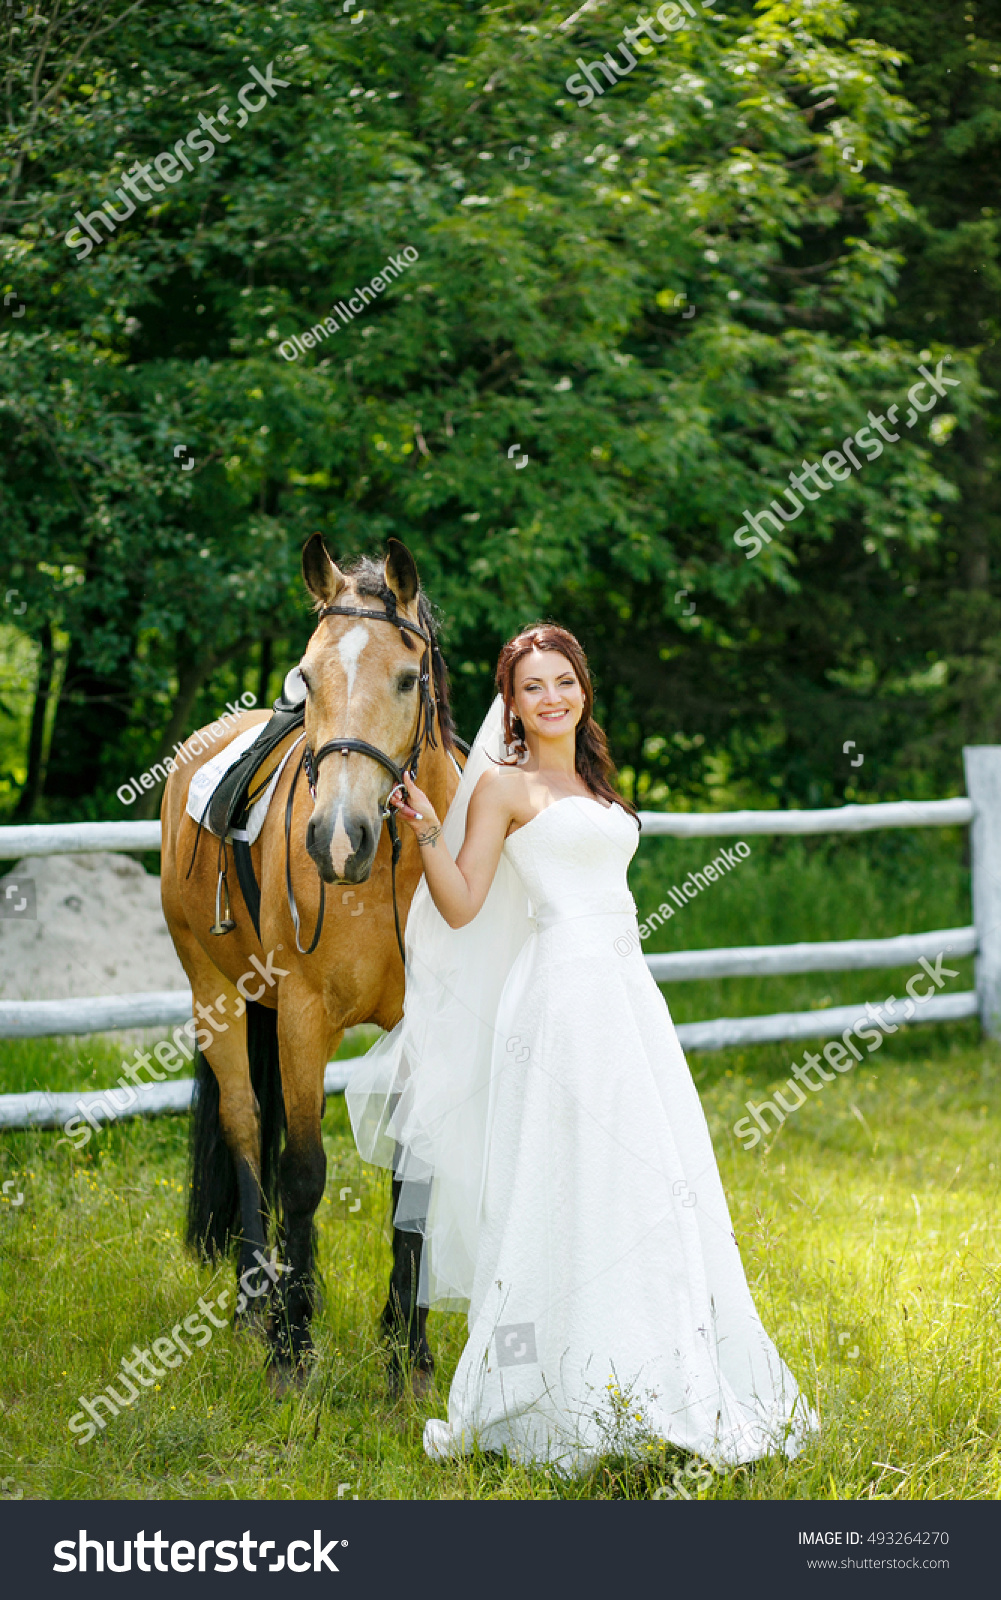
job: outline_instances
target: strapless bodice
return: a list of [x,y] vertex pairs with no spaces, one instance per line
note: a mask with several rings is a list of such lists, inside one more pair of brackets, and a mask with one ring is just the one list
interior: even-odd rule
[[627,869],[638,843],[638,826],[619,805],[608,806],[590,797],[572,795],[552,804],[506,838],[504,850],[526,890],[540,932],[559,922],[605,915],[635,916],[635,906],[627,884]]

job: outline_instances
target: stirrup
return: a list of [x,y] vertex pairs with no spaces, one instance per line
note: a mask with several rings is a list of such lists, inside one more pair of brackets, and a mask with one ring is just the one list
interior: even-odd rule
[[[229,893],[225,853],[225,841],[222,841],[221,863],[218,876],[215,903],[215,923],[209,930],[212,935],[222,936],[234,930],[237,925],[232,916]],[[221,902],[225,893],[225,917],[221,917]]]

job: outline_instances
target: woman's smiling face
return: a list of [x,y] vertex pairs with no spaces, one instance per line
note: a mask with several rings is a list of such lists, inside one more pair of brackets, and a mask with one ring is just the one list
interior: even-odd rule
[[533,650],[517,662],[514,672],[514,705],[525,730],[526,738],[532,733],[538,738],[547,739],[572,732],[580,721],[584,707],[583,691],[570,662],[556,650]]

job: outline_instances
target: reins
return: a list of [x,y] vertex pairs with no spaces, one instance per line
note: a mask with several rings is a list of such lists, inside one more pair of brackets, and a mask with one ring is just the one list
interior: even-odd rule
[[[320,898],[316,924],[310,945],[305,950],[300,943],[300,920],[292,883],[291,858],[291,828],[294,799],[299,773],[305,771],[309,791],[315,802],[320,763],[333,752],[362,754],[379,763],[393,778],[393,792],[402,784],[405,771],[416,777],[421,754],[426,747],[438,748],[434,725],[436,710],[431,684],[431,656],[433,640],[430,632],[395,615],[395,599],[392,613],[347,606],[327,606],[318,613],[319,622],[333,615],[360,617],[387,623],[399,629],[404,642],[409,645],[407,633],[415,634],[425,643],[419,673],[419,700],[414,739],[409,753],[402,767],[383,751],[366,741],[352,738],[331,738],[313,754],[308,742],[293,775],[285,811],[286,883],[288,906],[294,929],[297,951],[308,956],[315,951],[322,932],[325,907],[325,883],[320,877]],[[405,950],[398,909],[396,876],[402,845],[394,812],[388,800],[380,814],[387,827],[391,843],[391,885],[396,936],[401,958],[406,963]]]

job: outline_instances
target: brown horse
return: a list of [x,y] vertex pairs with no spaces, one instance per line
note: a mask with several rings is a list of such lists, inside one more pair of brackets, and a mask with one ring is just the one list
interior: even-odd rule
[[[417,764],[420,783],[443,816],[458,783],[445,667],[412,555],[392,538],[384,566],[368,559],[341,573],[317,534],[303,548],[303,577],[321,615],[300,663],[306,694],[305,722],[284,737],[261,771],[266,777],[305,732],[285,764],[251,857],[260,892],[259,936],[246,895],[233,882],[229,918],[218,915],[220,841],[206,834],[185,810],[191,776],[229,740],[174,766],[162,804],[162,900],[170,933],[191,984],[195,1013],[209,1025],[198,1028],[188,1243],[213,1258],[239,1241],[238,1278],[260,1295],[270,1214],[278,1216],[279,1266],[272,1260],[267,1365],[277,1387],[300,1376],[312,1345],[310,1322],[315,1302],[314,1216],[325,1189],[326,1161],[321,1140],[325,1067],[347,1027],[371,1021],[390,1030],[403,1014],[404,970],[395,930],[390,837],[382,822],[398,767]],[[408,1365],[420,1390],[434,1366],[415,1296],[421,1236],[394,1232],[392,1277],[382,1325],[393,1346],[394,1381]],[[402,925],[421,875],[419,849],[405,828],[395,885]],[[345,886],[327,899],[313,953],[304,953],[323,907],[324,886]],[[265,720],[254,712],[231,724],[232,736]],[[210,931],[223,920],[232,924],[224,937]]]

